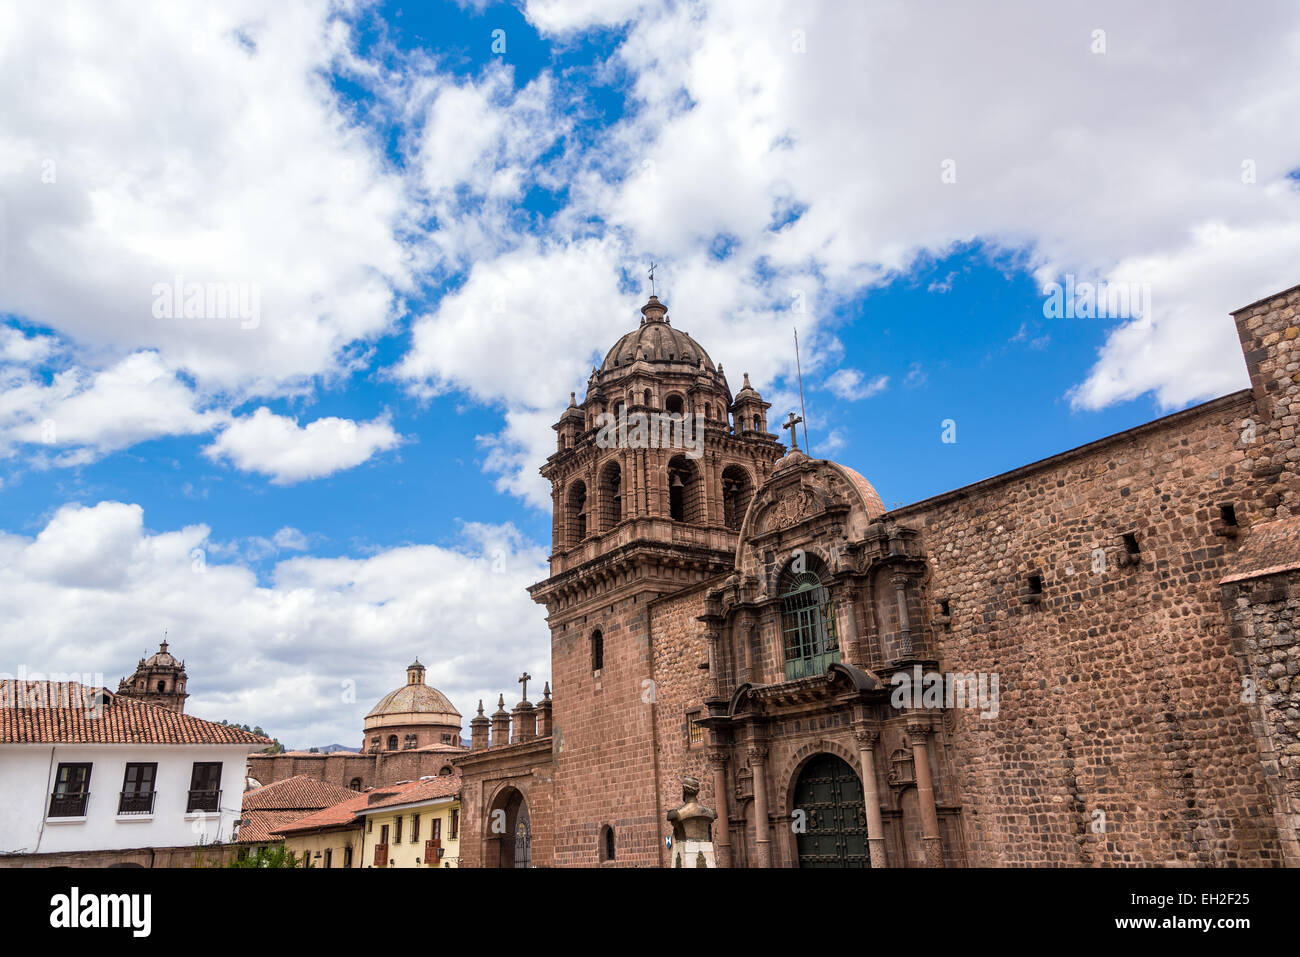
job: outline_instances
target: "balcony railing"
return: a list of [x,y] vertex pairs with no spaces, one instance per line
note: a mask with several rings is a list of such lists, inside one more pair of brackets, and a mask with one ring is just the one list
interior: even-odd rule
[[79,792],[54,792],[51,796],[48,817],[80,817],[85,816],[90,791],[81,791]]
[[221,790],[208,789],[191,789],[188,793],[187,811],[192,812],[196,811],[213,812],[219,811]]
[[125,791],[120,793],[118,815],[144,815],[153,813],[156,792],[151,790],[143,792],[129,792]]

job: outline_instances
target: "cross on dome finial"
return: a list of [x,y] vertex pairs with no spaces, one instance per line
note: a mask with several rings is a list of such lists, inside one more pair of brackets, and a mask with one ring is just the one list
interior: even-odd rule
[[650,265],[649,278],[651,285],[651,298],[655,298],[655,271],[658,267],[656,263],[652,261]]
[[788,421],[782,425],[782,430],[789,429],[791,433],[791,451],[798,451],[796,426],[804,420],[790,411]]
[[522,686],[522,700],[527,701],[527,682],[533,677],[525,671],[523,672],[521,678],[517,680]]

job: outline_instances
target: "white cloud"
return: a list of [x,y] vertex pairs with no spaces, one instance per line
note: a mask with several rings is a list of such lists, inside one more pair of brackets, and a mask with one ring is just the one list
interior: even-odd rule
[[299,530],[290,526],[284,526],[275,533],[272,540],[273,544],[280,549],[295,551],[305,551],[310,546],[307,536]]
[[54,349],[56,342],[54,337],[42,335],[27,335],[15,328],[0,325],[0,363],[29,364],[39,362],[47,357]]
[[529,22],[542,33],[560,34],[597,27],[619,26],[630,20],[647,5],[646,0],[527,0],[524,7],[524,13]]
[[48,462],[57,465],[79,465],[138,442],[164,436],[197,434],[209,431],[227,418],[223,412],[203,408],[196,394],[169,369],[156,352],[136,352],[97,374],[76,366],[55,374],[48,384],[24,369],[0,367],[0,453],[25,443],[61,453]]
[[873,396],[885,390],[889,383],[889,377],[885,375],[878,375],[865,382],[865,375],[859,370],[851,368],[841,368],[826,379],[825,387],[838,397],[848,401],[856,401]]
[[[155,348],[168,366],[194,375],[201,388],[276,392],[335,370],[347,343],[380,335],[395,314],[394,291],[409,284],[408,257],[397,237],[407,218],[403,183],[384,163],[383,146],[345,116],[321,71],[357,63],[348,50],[349,35],[328,5],[288,0],[270,7],[248,0],[207,8],[165,3],[45,3],[40,10],[10,3],[0,8],[0,87],[12,93],[0,119],[0,195],[6,198],[7,255],[0,287],[0,313],[10,312],[54,328],[97,357]],[[153,318],[152,288],[179,275],[187,281],[259,283],[262,318],[256,329],[241,329],[238,320]]]
[[[174,653],[185,658],[190,679],[187,713],[260,725],[290,744],[358,743],[363,716],[381,696],[404,681],[403,667],[417,654],[430,666],[428,681],[447,694],[469,722],[476,699],[494,695],[520,668],[546,678],[549,643],[542,609],[530,600],[524,588],[546,575],[546,551],[523,538],[512,526],[465,525],[456,548],[416,545],[386,549],[364,559],[294,558],[276,565],[272,582],[262,585],[247,567],[216,562],[208,528],[200,524],[162,533],[146,530],[139,505],[106,501],[91,507],[71,505],[59,510],[34,538],[0,533],[0,670],[102,672],[111,688],[168,632]],[[355,682],[355,702],[344,701],[345,682]]]
[[[1162,405],[1180,404],[1243,385],[1241,364],[1220,361],[1234,340],[1228,310],[1295,283],[1300,251],[1300,192],[1285,174],[1300,166],[1300,131],[1290,119],[1300,108],[1300,90],[1289,79],[1288,63],[1300,49],[1300,11],[1285,2],[1265,3],[1247,19],[1210,3],[1174,8],[1109,4],[1087,10],[1022,2],[989,10],[952,5],[937,19],[913,4],[850,5],[716,3],[676,5],[637,20],[617,56],[633,74],[638,109],[592,155],[593,175],[575,178],[575,223],[596,216],[627,237],[631,249],[653,248],[671,273],[699,267],[716,235],[732,235],[736,251],[725,266],[751,283],[784,293],[788,272],[816,267],[811,293],[835,300],[906,269],[923,250],[937,255],[972,239],[1023,252],[1042,280],[1065,274],[1151,283],[1156,303],[1152,323],[1119,326],[1074,401],[1090,408],[1153,391]],[[1226,50],[1239,67],[1226,76],[1203,70]],[[1108,31],[1107,53],[1091,53],[1092,32],[1102,22]],[[772,216],[788,208],[804,209],[799,219],[774,230]],[[1258,183],[1242,183],[1245,160],[1253,162]],[[946,160],[955,162],[956,182],[940,180]],[[917,50],[940,69],[917,69]],[[1226,236],[1210,245],[1200,238],[1208,231]]]
[[362,464],[377,453],[396,447],[402,441],[385,417],[362,423],[337,417],[320,418],[300,427],[296,419],[275,414],[263,405],[250,416],[234,419],[203,452],[214,461],[228,460],[238,469],[269,475],[274,484],[292,484],[303,480],[319,478]]

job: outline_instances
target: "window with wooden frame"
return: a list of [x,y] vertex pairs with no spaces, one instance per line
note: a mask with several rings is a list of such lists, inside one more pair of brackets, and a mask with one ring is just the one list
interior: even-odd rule
[[413,843],[417,842],[419,838],[420,826],[420,817],[418,813],[413,813],[412,816],[410,842]]
[[215,812],[219,810],[221,793],[220,786],[222,767],[221,762],[195,762],[193,765],[190,788],[188,793],[187,812],[201,811],[206,812]]
[[123,787],[119,798],[118,815],[152,814],[154,807],[155,784],[158,763],[127,763],[125,769]]
[[450,817],[449,828],[449,839],[453,840],[458,839],[459,821],[459,809],[452,809]]
[[60,763],[56,773],[54,790],[50,799],[48,817],[85,817],[88,802],[92,763]]

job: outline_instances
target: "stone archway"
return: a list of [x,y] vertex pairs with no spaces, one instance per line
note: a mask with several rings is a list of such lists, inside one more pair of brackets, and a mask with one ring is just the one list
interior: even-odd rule
[[795,816],[797,866],[811,868],[870,867],[867,822],[862,783],[852,765],[835,754],[822,752],[803,762],[793,786],[792,812]]
[[531,821],[527,802],[522,792],[510,785],[500,790],[489,805],[484,831],[485,835],[483,861],[485,866],[507,868],[526,868],[531,866]]

